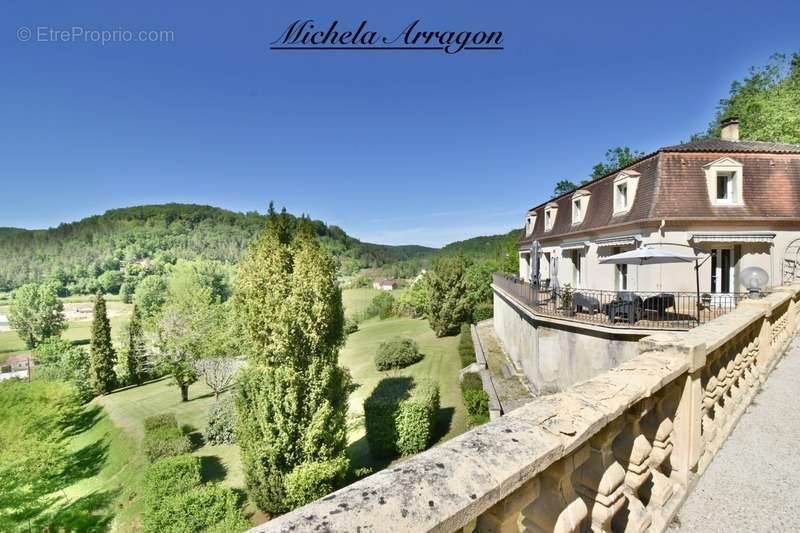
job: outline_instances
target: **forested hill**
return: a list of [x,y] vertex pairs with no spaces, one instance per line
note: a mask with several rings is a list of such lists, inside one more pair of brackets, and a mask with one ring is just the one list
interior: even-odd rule
[[516,246],[522,230],[520,229],[515,229],[505,234],[485,236],[480,236],[461,241],[456,241],[445,246],[439,250],[438,254],[449,255],[462,254],[471,259],[476,260],[497,259],[497,255],[509,251],[506,249],[511,248],[515,257],[516,255]]
[[[254,212],[240,213],[209,206],[185,204],[166,204],[133,207],[118,209],[46,230],[26,230],[14,228],[0,228],[0,291],[11,290],[26,282],[53,279],[60,283],[64,294],[85,294],[101,289],[117,292],[126,278],[142,270],[173,262],[177,259],[212,259],[234,264],[264,224],[265,216]],[[420,246],[390,246],[365,243],[349,236],[339,227],[326,225],[323,221],[312,221],[315,231],[325,246],[335,255],[340,271],[345,275],[362,269],[430,256],[436,250]]]

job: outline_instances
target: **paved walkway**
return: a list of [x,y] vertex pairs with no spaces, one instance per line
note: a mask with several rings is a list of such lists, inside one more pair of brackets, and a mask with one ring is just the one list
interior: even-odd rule
[[[507,413],[533,400],[534,396],[522,382],[520,377],[516,372],[513,365],[504,352],[494,331],[492,320],[480,322],[477,326],[478,334],[483,348],[492,382],[496,390],[504,412]],[[503,371],[504,365],[507,370]]]
[[774,370],[730,436],[716,456],[685,503],[669,531],[702,532],[800,532],[800,343],[796,338],[793,346]]

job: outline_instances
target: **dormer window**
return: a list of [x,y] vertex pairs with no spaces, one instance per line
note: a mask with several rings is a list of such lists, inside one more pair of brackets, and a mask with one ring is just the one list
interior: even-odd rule
[[537,216],[536,216],[535,212],[531,212],[533,213],[529,213],[526,219],[526,226],[525,224],[526,232],[526,236],[531,234],[533,232],[535,225]]
[[635,198],[640,173],[633,171],[623,171],[618,174],[613,183],[613,214],[616,215],[627,213],[631,208]]
[[702,167],[706,174],[706,178],[710,201],[714,206],[729,206],[727,205],[739,206],[743,205],[742,190],[742,164],[732,158],[724,157]]
[[545,231],[549,231],[552,230],[554,224],[558,208],[556,203],[552,203],[545,206],[544,217],[544,221]]
[[585,190],[579,190],[574,193],[572,197],[572,225],[580,224],[583,221],[588,208],[588,205],[590,197],[590,193]]

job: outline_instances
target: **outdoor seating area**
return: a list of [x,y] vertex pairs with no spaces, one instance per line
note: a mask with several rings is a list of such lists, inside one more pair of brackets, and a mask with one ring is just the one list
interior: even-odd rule
[[676,330],[690,329],[732,311],[741,300],[748,297],[747,293],[711,294],[703,293],[698,296],[695,292],[673,292],[617,291],[548,287],[535,287],[531,284],[513,276],[494,274],[494,284],[530,308],[534,313],[546,316],[595,324],[609,327]]

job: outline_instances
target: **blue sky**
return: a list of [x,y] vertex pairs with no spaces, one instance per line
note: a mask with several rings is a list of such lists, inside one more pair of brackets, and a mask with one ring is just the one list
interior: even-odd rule
[[[704,129],[732,80],[743,76],[749,66],[765,64],[772,52],[800,50],[800,2],[700,2],[608,2],[566,3],[450,1],[360,2],[310,2],[94,1],[64,2],[6,2],[0,10],[0,226],[43,228],[122,206],[173,201],[211,204],[235,210],[264,210],[269,201],[340,226],[359,239],[383,243],[440,245],[454,240],[521,227],[525,209],[546,199],[557,179],[583,179],[609,146],[626,145],[645,151],[680,141]],[[293,20],[308,18],[323,26],[336,18],[345,29],[367,20],[371,29],[392,35],[417,18],[425,29],[503,31],[503,52],[277,52],[267,48]],[[19,41],[20,29],[167,30],[174,32],[174,42],[118,43]]]

